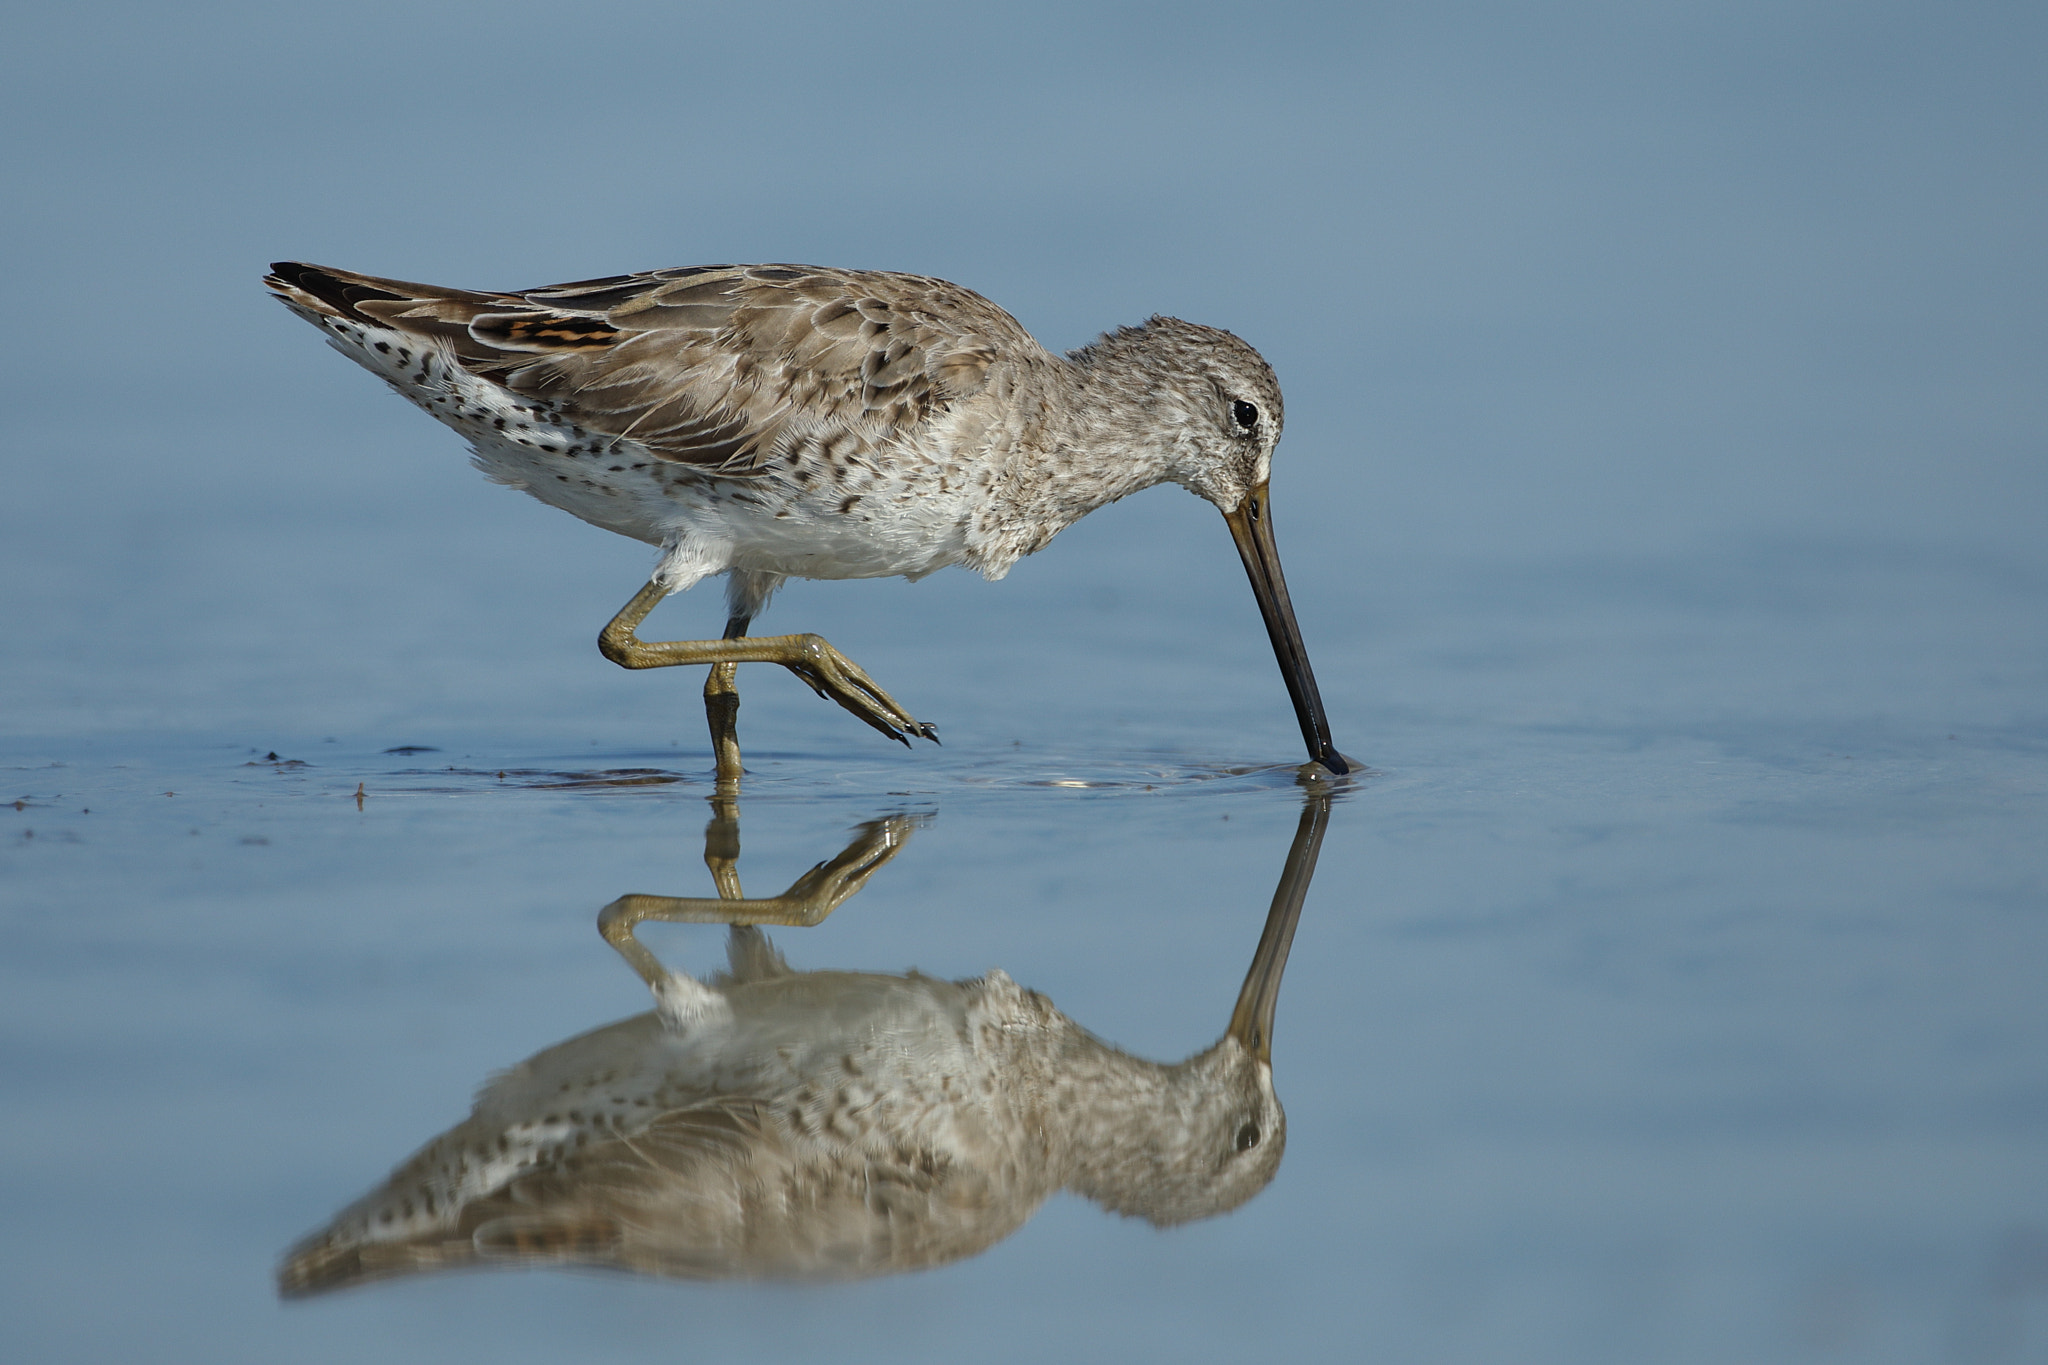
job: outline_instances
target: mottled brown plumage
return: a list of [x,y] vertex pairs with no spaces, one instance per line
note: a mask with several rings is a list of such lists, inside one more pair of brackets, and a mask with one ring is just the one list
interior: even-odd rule
[[309,297],[362,321],[446,344],[467,370],[526,398],[548,401],[564,417],[602,436],[633,440],[662,458],[736,477],[755,476],[801,441],[872,440],[878,428],[894,434],[914,430],[950,403],[982,391],[1002,354],[1028,364],[1037,345],[1010,316],[981,297],[942,281],[906,275],[791,266],[687,267],[504,293],[459,291],[285,263],[271,279],[285,297]]
[[[954,563],[996,578],[1087,512],[1159,482],[1180,482],[1231,518],[1313,758],[1342,773],[1349,765],[1334,749],[1273,549],[1265,488],[1284,417],[1277,380],[1257,352],[1228,332],[1162,317],[1062,357],[1046,351],[1003,309],[959,285],[913,275],[789,265],[686,267],[503,293],[445,289],[296,263],[278,263],[266,283],[339,348],[466,437],[487,474],[593,523],[663,548],[652,582],[602,637],[606,654],[628,668],[704,662],[723,668],[746,660],[782,663],[886,735],[933,734],[817,636],[740,639],[784,578],[919,577]],[[633,633],[659,596],[728,573],[727,639],[647,644]],[[738,777],[737,746],[720,755],[720,775]]]

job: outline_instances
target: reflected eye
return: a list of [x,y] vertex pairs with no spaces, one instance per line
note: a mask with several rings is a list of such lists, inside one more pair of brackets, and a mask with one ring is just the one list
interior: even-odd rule
[[1238,1152],[1246,1151],[1256,1146],[1260,1140],[1261,1134],[1257,1124],[1248,1122],[1241,1127],[1236,1136],[1235,1145]]
[[1240,432],[1248,434],[1256,428],[1260,415],[1258,407],[1253,403],[1242,400],[1235,400],[1232,405],[1233,418]]

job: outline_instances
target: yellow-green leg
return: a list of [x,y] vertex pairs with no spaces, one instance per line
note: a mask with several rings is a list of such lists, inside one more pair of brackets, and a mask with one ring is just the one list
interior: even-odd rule
[[[721,793],[735,794],[743,771],[736,730],[739,699],[736,687],[736,663],[719,663],[711,666],[704,690],[704,700],[714,759],[717,788]],[[745,623],[740,621],[738,634],[744,635]],[[729,623],[727,639],[736,637]]]
[[820,636],[812,634],[752,638],[745,636],[746,619],[736,617],[721,640],[646,642],[637,638],[636,629],[667,592],[658,581],[649,581],[600,633],[599,650],[619,666],[638,669],[705,663],[714,666],[704,694],[720,783],[736,782],[741,773],[736,734],[737,695],[732,666],[742,662],[774,663],[791,669],[821,696],[831,699],[878,731],[907,745],[912,734],[937,742],[934,727],[916,720],[861,669]]

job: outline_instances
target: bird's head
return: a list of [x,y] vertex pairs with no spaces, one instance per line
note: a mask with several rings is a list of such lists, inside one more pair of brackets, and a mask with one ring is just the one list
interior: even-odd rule
[[1116,329],[1078,355],[1127,390],[1125,397],[1145,408],[1152,434],[1166,443],[1167,477],[1228,513],[1238,509],[1252,489],[1265,484],[1284,420],[1277,376],[1256,350],[1228,331],[1157,315],[1141,326]]
[[1273,1087],[1270,1064],[1228,1036],[1212,1048],[1166,1071],[1170,1082],[1153,1101],[1159,1108],[1091,1163],[1095,1168],[1075,1188],[1113,1212],[1142,1218],[1162,1228],[1230,1212],[1262,1191],[1274,1179],[1284,1154],[1287,1120]]
[[1102,372],[1133,376],[1145,388],[1138,400],[1166,445],[1167,477],[1216,506],[1228,522],[1264,618],[1311,759],[1340,776],[1354,764],[1337,751],[1289,597],[1273,535],[1269,491],[1272,457],[1282,432],[1284,413],[1278,379],[1260,353],[1230,332],[1166,317],[1154,317],[1142,327],[1119,329],[1090,348],[1090,360],[1115,358],[1120,363],[1099,365]]

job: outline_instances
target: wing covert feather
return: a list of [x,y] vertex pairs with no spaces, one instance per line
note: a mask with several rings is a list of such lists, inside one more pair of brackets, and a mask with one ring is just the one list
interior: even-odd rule
[[795,440],[852,436],[861,444],[906,434],[987,386],[999,365],[1046,354],[1009,314],[972,291],[928,277],[798,266],[705,266],[615,276],[506,293],[462,292],[289,263],[276,268],[279,279],[336,310],[447,344],[465,367],[596,433],[639,441],[661,458],[737,476],[760,472]]

